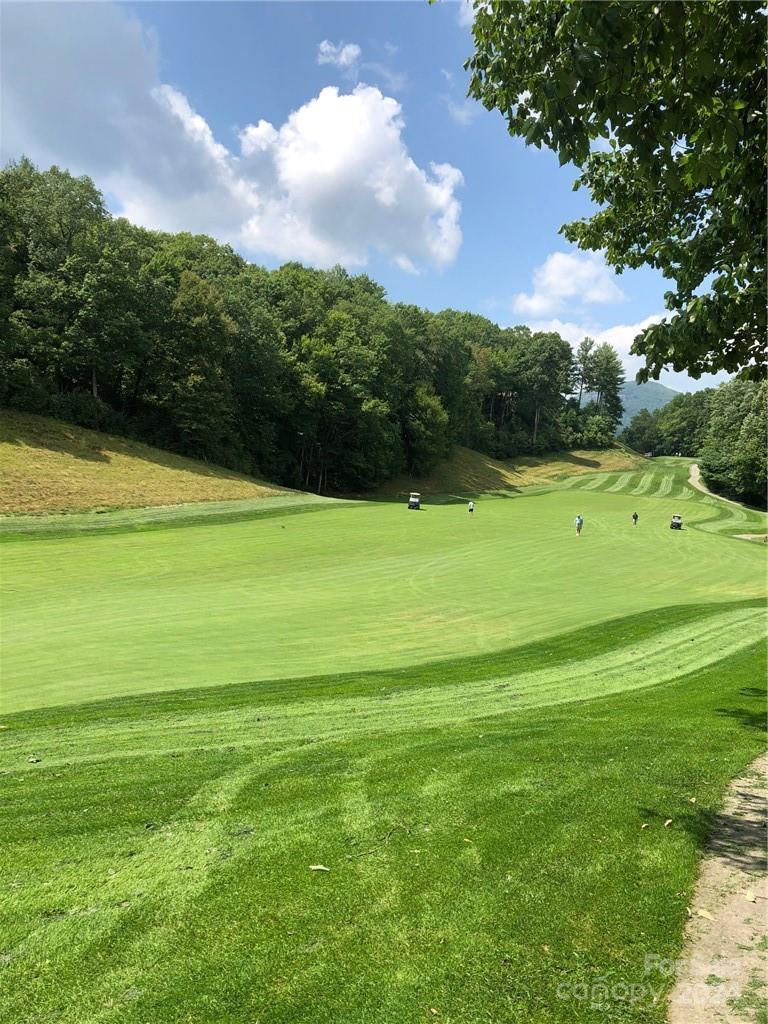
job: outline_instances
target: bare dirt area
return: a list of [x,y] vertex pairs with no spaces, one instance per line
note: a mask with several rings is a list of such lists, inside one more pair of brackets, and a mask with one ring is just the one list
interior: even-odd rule
[[697,463],[693,463],[690,467],[688,484],[696,489],[710,496],[722,501],[736,506],[741,507],[740,503],[717,494],[709,490],[701,480],[700,475],[700,469]]
[[768,869],[766,849],[768,755],[763,755],[732,783],[723,809],[715,821],[709,847],[695,891],[682,959],[676,966],[676,982],[669,999],[668,1024],[760,1024],[768,1019]]

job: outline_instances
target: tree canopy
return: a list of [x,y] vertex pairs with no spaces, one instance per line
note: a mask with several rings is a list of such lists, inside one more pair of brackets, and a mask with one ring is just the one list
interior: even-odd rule
[[682,455],[698,458],[706,483],[714,491],[763,508],[766,504],[766,478],[768,422],[768,383],[734,380],[716,388],[677,396],[662,408],[651,412],[643,408],[633,418],[621,435],[621,440],[638,451],[659,455]]
[[25,159],[0,171],[0,402],[136,438],[237,469],[260,473],[280,483],[321,491],[365,490],[400,472],[425,473],[456,444],[466,444],[500,457],[560,448],[611,445],[616,425],[618,357],[608,345],[594,350],[604,371],[598,404],[579,409],[574,393],[574,354],[557,333],[533,332],[526,327],[501,328],[484,317],[454,310],[435,312],[387,301],[384,289],[366,275],[351,276],[341,268],[320,272],[292,262],[272,271],[248,263],[230,248],[204,236],[147,231],[110,216],[94,183],[56,168],[41,172]]
[[647,360],[637,379],[657,378],[666,365],[693,375],[724,370],[757,379],[765,375],[766,277],[766,17],[764,4],[739,0],[670,0],[659,2],[532,0],[525,2],[488,0],[475,7],[474,54],[467,63],[472,75],[469,94],[506,117],[510,133],[537,147],[546,146],[558,153],[561,164],[572,162],[581,170],[573,188],[587,187],[599,208],[592,217],[563,226],[566,237],[586,250],[602,250],[617,271],[647,265],[658,269],[675,284],[664,296],[671,316],[641,332],[632,349]]

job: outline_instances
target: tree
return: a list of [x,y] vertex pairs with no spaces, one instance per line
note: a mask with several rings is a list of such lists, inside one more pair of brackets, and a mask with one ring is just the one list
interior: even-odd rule
[[681,454],[687,456],[697,456],[703,447],[709,423],[709,403],[713,392],[712,388],[697,392],[679,395],[658,411],[658,427],[660,434],[660,444],[656,450],[661,454]]
[[183,451],[199,458],[225,459],[228,448],[236,447],[235,405],[225,368],[238,327],[226,312],[220,295],[214,286],[188,269],[181,272],[178,289],[173,299],[161,349],[155,361],[153,378],[154,392],[151,397],[156,405],[167,410]]
[[732,0],[671,0],[655,3],[608,0],[585,2],[488,0],[476,7],[474,25],[475,52],[466,65],[471,71],[470,95],[506,116],[510,133],[523,137],[526,143],[554,149],[562,164],[571,161],[581,170],[573,188],[586,186],[600,209],[590,218],[564,226],[565,237],[587,250],[604,250],[608,261],[620,272],[626,267],[653,266],[675,283],[665,301],[673,316],[647,328],[635,340],[632,351],[646,357],[637,379],[657,378],[666,364],[695,376],[723,369],[757,379],[764,376],[766,237],[765,160],[766,140],[766,14],[762,4]]
[[594,400],[598,414],[606,417],[616,426],[621,419],[623,408],[621,393],[625,380],[625,375],[622,363],[615,349],[609,343],[603,343],[595,348],[591,356],[591,383],[595,396]]
[[645,409],[640,410],[633,418],[621,436],[622,440],[631,447],[639,451],[651,451],[658,455],[681,455],[695,457],[699,455],[705,442],[709,426],[711,396],[715,393],[711,388],[697,392],[678,395],[663,407],[651,413]]
[[706,483],[713,491],[765,508],[766,504],[766,468],[768,461],[766,438],[768,431],[768,383],[757,384],[743,381],[734,381],[720,386],[711,396],[709,426],[700,459],[700,466]]
[[581,409],[581,402],[584,393],[593,390],[593,351],[595,344],[593,339],[585,337],[576,351],[574,362],[574,370],[576,382],[578,386],[577,409]]
[[637,413],[621,434],[621,440],[628,446],[641,453],[668,454],[662,450],[661,433],[659,425],[659,410],[652,412],[644,408]]
[[573,383],[572,376],[573,354],[569,345],[555,332],[536,332],[519,347],[516,356],[515,365],[524,389],[520,397],[527,406],[532,407],[532,444],[534,451],[552,447],[551,438],[542,445],[539,439],[539,434],[543,420],[549,414],[550,421],[564,408],[566,395],[571,392]]
[[0,173],[0,400],[14,406],[130,436],[291,485],[326,492],[363,491],[404,470],[424,475],[459,442],[503,457],[585,443],[595,446],[612,443],[617,381],[610,349],[581,346],[581,390],[600,378],[598,400],[579,412],[574,398],[574,354],[557,333],[534,333],[522,326],[503,329],[481,316],[449,309],[436,314],[414,306],[388,303],[383,288],[366,275],[352,276],[339,267],[323,272],[292,263],[273,271],[248,264],[230,248],[206,236],[149,231],[110,216],[93,184],[56,169],[40,172],[27,160]]
[[583,418],[580,435],[580,444],[586,448],[608,448],[614,443],[615,433],[615,424],[611,417],[597,413],[593,414],[591,412]]

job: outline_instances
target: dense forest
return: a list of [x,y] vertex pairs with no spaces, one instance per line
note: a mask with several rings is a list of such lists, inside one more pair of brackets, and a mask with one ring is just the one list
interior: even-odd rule
[[620,394],[625,374],[614,349],[585,340],[576,353],[557,333],[533,333],[526,327],[501,328],[479,315],[449,310],[438,313],[388,301],[383,288],[366,275],[351,276],[341,268],[320,272],[292,262],[269,272],[208,237],[150,231],[110,215],[93,182],[54,167],[42,172],[25,159],[0,171],[0,403],[135,438],[290,485],[320,491],[364,490],[403,470],[422,474],[459,442],[500,457],[571,447],[601,447],[611,444],[622,413]]
[[639,451],[662,455],[680,454],[697,458],[705,481],[713,491],[762,508],[766,507],[768,447],[768,384],[735,380],[716,388],[677,396],[662,408],[654,411],[640,410],[621,435],[623,441]]

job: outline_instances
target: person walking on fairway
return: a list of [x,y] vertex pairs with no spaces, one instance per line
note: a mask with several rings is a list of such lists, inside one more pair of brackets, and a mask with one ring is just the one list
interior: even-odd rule
[[633,512],[632,516],[633,526],[636,528],[639,517],[637,512]]
[[474,511],[474,501],[470,500],[467,507],[468,513],[470,517],[473,517]]
[[584,521],[582,516],[580,514],[576,516],[574,521],[575,525],[576,533],[577,536],[581,534],[582,529]]

